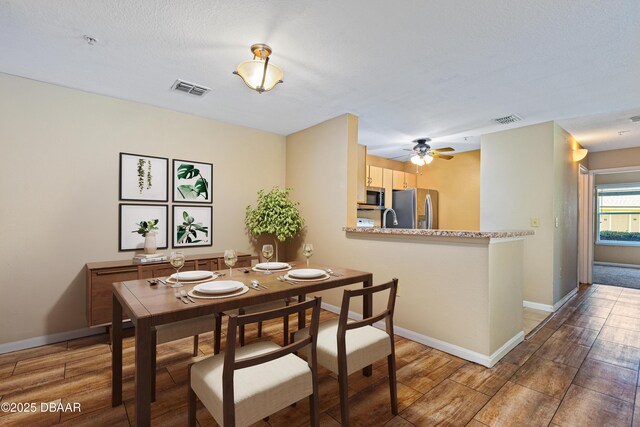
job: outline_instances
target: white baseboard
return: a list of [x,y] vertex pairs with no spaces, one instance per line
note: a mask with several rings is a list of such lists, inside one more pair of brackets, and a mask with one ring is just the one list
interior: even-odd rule
[[[394,326],[394,334],[428,346],[467,360],[490,368],[502,358],[506,354],[518,344],[524,340],[524,332],[521,331],[509,340],[499,349],[491,355],[486,355],[443,341],[396,326]],[[340,313],[340,308],[323,302],[321,307],[328,311],[338,314]],[[362,315],[356,312],[349,311],[348,315],[350,319],[358,320],[362,320]],[[380,329],[384,329],[384,322],[380,321],[373,325]]]
[[561,308],[565,303],[575,295],[577,294],[578,288],[579,287],[576,287],[573,289],[559,301],[554,304],[553,309],[554,307],[554,312]]
[[551,305],[543,304],[524,300],[523,303],[523,307],[539,310],[547,312],[553,312],[555,308]]
[[609,262],[594,262],[594,265],[611,266],[616,267],[629,268],[640,269],[640,265],[634,264],[615,263]]
[[571,298],[577,293],[578,287],[573,289],[559,301],[552,305],[543,304],[524,300],[523,303],[523,307],[534,309],[547,312],[555,312],[561,307]]
[[88,336],[102,334],[106,332],[106,327],[99,327],[97,328],[86,328],[70,331],[46,335],[8,343],[0,344],[0,354],[16,351],[39,346],[51,344]]

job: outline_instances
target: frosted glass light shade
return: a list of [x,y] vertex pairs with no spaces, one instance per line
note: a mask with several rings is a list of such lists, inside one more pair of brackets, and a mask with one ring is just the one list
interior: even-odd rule
[[277,83],[282,83],[283,73],[280,68],[270,63],[267,64],[266,71],[266,77],[264,77],[264,86],[262,83],[265,70],[265,60],[253,59],[242,62],[237,66],[236,74],[240,76],[248,87],[259,92],[270,91]]
[[577,149],[572,152],[573,161],[576,162],[580,161],[585,158],[588,153],[588,150],[586,149]]
[[418,166],[423,166],[425,163],[424,159],[421,157],[417,155],[415,155],[411,157],[410,161],[414,164]]
[[426,164],[430,164],[433,160],[434,158],[431,156],[427,154],[428,155],[425,155],[423,159],[425,163]]

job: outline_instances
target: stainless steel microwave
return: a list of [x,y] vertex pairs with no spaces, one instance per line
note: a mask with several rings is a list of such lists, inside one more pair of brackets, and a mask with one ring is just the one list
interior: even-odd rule
[[367,187],[366,191],[365,202],[364,204],[359,204],[359,208],[368,209],[385,209],[385,189],[376,187]]

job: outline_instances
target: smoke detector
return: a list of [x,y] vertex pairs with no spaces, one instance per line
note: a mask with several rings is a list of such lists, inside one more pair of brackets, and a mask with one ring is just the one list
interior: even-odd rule
[[494,122],[505,125],[508,124],[516,122],[522,120],[522,117],[519,116],[515,114],[510,115],[493,119]]
[[204,95],[212,89],[203,86],[190,83],[179,79],[172,85],[171,89],[177,91],[183,92],[191,95],[200,97]]

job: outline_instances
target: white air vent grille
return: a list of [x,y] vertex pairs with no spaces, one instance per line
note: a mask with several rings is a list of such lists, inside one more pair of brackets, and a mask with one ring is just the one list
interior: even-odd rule
[[631,117],[630,116],[630,120],[635,123],[640,122],[640,115],[635,116]]
[[508,124],[516,122],[522,120],[522,117],[519,116],[515,114],[511,114],[511,115],[503,117],[493,119],[494,122],[496,122],[500,124]]
[[184,92],[191,95],[201,97],[211,90],[203,86],[198,85],[184,81],[178,79],[172,86],[172,90]]

